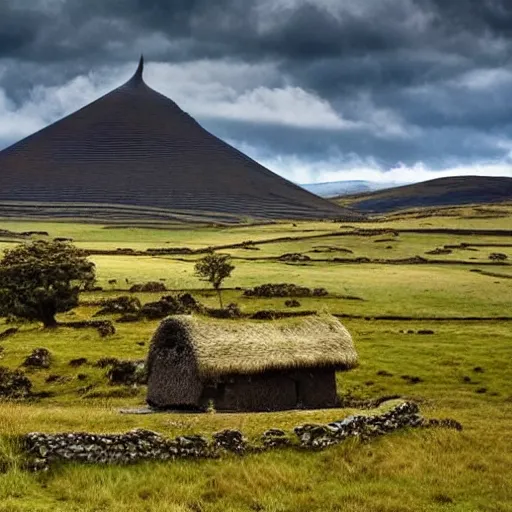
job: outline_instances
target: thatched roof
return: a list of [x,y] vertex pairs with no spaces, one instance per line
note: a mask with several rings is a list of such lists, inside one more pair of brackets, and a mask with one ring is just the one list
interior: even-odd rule
[[277,322],[240,322],[212,321],[190,316],[174,316],[163,321],[153,338],[150,356],[150,365],[152,352],[181,344],[191,348],[196,360],[199,374],[202,378],[234,374],[254,374],[274,370],[329,367],[339,369],[349,369],[357,364],[357,354],[350,334],[338,320],[330,316],[315,317],[303,319],[299,322],[284,324]]

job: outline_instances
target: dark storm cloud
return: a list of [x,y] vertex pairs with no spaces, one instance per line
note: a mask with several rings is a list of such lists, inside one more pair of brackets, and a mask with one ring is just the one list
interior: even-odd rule
[[[9,101],[21,109],[37,85],[58,86],[92,70],[134,63],[138,52],[144,51],[149,60],[183,65],[203,61],[243,63],[255,66],[272,64],[276,75],[254,80],[253,87],[281,88],[290,96],[297,87],[309,96],[299,100],[323,114],[330,128],[323,131],[300,122],[264,122],[260,119],[205,116],[199,118],[221,136],[250,145],[267,154],[297,155],[305,161],[319,161],[329,155],[350,154],[379,163],[384,170],[401,162],[410,165],[421,162],[434,168],[492,161],[510,162],[512,131],[512,1],[506,0],[367,0],[363,2],[341,0],[87,0],[2,0],[0,7],[0,86]],[[244,95],[251,87],[246,84],[237,91],[241,110],[259,101],[271,101],[259,93],[247,99]],[[340,116],[339,128],[332,118],[336,112]],[[332,114],[318,102],[327,102]],[[0,143],[9,138],[0,132]]]

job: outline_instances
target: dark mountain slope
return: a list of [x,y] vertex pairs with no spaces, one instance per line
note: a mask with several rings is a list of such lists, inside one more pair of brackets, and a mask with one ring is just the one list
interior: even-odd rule
[[452,206],[470,204],[479,204],[512,201],[512,178],[502,177],[462,176],[458,177],[441,178],[420,183],[368,193],[343,197],[343,204],[348,205],[355,210],[368,213],[384,213],[396,210],[419,207]]
[[[92,217],[101,205],[103,214],[107,205],[149,208],[144,217],[151,217],[153,208],[168,212],[205,215],[209,213],[262,219],[297,218],[352,218],[358,215],[310,193],[273,173],[245,155],[208,132],[171,100],[147,86],[143,79],[143,63],[142,58],[139,69],[127,83],[80,110],[8,148],[0,153],[0,205],[17,207],[39,203],[48,215],[56,203],[62,203],[68,216],[83,214],[85,208]],[[27,208],[28,215],[37,215],[38,208]],[[137,209],[131,207],[129,216],[137,218]],[[73,208],[80,203],[80,210]]]

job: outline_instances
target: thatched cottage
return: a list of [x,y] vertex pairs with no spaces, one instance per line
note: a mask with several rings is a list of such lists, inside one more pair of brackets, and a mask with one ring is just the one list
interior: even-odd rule
[[286,326],[273,323],[211,321],[189,316],[175,316],[163,321],[153,336],[148,358],[148,387],[147,402],[151,407],[175,409],[203,409],[212,401],[216,410],[251,411],[267,411],[300,408],[323,408],[336,406],[336,390],[335,371],[351,369],[358,362],[351,336],[339,321],[331,317],[317,317]]

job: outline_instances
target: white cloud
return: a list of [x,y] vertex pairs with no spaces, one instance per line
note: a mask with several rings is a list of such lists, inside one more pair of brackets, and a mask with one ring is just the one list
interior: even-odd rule
[[247,144],[231,141],[231,144],[243,151],[274,172],[297,183],[303,184],[355,180],[360,180],[391,184],[402,184],[418,182],[443,177],[469,175],[512,177],[512,156],[499,161],[482,162],[473,164],[448,166],[434,169],[421,161],[409,166],[401,164],[391,168],[387,168],[380,165],[372,158],[363,159],[351,154],[345,155],[339,154],[324,160],[312,162],[296,156],[274,156],[265,154]]
[[478,69],[472,70],[463,74],[455,80],[451,81],[451,85],[475,91],[484,91],[497,88],[503,86],[508,86],[512,85],[512,71],[504,68],[493,68],[491,69]]
[[[283,84],[274,65],[270,64],[253,65],[230,62],[197,61],[183,64],[152,64],[147,67],[146,80],[152,87],[175,100],[181,107],[192,115],[201,118],[216,118],[303,128],[338,130],[358,128],[358,124],[342,118],[327,101],[298,87]],[[134,65],[109,69],[103,68],[84,76],[80,76],[60,86],[36,86],[22,105],[14,105],[0,87],[0,141],[13,142],[37,130],[82,107],[126,81],[134,71]]]

